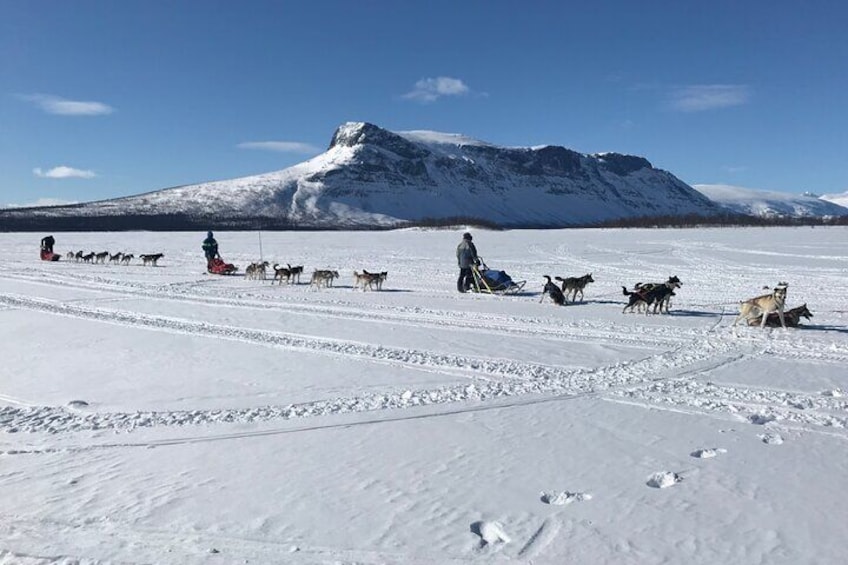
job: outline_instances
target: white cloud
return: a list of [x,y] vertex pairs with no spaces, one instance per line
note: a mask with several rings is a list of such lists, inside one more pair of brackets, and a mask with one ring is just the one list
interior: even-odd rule
[[38,177],[43,178],[63,179],[68,178],[93,178],[97,176],[92,170],[83,170],[65,166],[58,166],[51,169],[45,170],[38,168],[33,169],[33,174]]
[[750,98],[750,88],[745,85],[696,85],[679,88],[672,93],[671,106],[676,110],[686,112],[695,112],[741,105],[747,103]]
[[308,143],[281,141],[258,141],[254,142],[242,142],[237,145],[238,148],[247,149],[254,149],[279,152],[307,154],[319,153],[320,149]]
[[44,111],[51,114],[71,116],[91,116],[111,114],[115,109],[103,103],[94,101],[79,101],[69,100],[56,96],[40,94],[33,94],[31,95],[21,95],[20,98],[33,103]]
[[43,197],[32,202],[19,204],[12,203],[2,206],[6,208],[23,208],[34,207],[57,206],[63,205],[76,204],[76,201],[69,201],[55,198]]
[[468,86],[464,84],[462,80],[449,77],[439,77],[435,78],[428,78],[419,80],[415,85],[412,91],[403,95],[403,98],[409,99],[421,102],[432,102],[443,96],[456,96],[468,94],[470,90]]
[[732,174],[744,172],[748,170],[748,166],[723,166],[722,169],[724,171]]

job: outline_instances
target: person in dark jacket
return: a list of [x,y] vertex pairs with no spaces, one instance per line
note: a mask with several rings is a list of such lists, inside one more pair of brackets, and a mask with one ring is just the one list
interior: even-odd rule
[[214,259],[220,257],[218,249],[218,242],[214,239],[212,231],[208,231],[207,238],[203,241],[202,248],[205,254],[208,263]]
[[49,253],[53,253],[53,248],[55,244],[54,236],[50,235],[45,237],[41,241],[41,250]]
[[457,281],[457,291],[465,293],[473,286],[473,281],[472,266],[479,264],[479,261],[476,248],[472,241],[472,235],[467,232],[463,234],[463,238],[457,247],[456,253],[458,264],[460,270],[459,277]]

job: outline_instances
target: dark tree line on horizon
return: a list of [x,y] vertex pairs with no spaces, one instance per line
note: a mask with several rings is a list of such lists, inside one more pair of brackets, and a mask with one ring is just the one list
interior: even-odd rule
[[471,226],[481,229],[497,230],[508,229],[616,228],[680,228],[703,227],[760,227],[783,226],[848,226],[848,216],[791,218],[766,218],[735,214],[712,216],[689,215],[677,216],[649,216],[619,219],[602,222],[569,225],[531,224],[512,225],[498,224],[482,218],[468,217],[432,218],[399,223],[392,226],[332,226],[292,222],[288,220],[264,217],[244,218],[223,218],[208,216],[200,217],[183,214],[60,217],[7,215],[0,212],[0,232],[138,231],[197,231],[220,230],[313,231],[382,231],[400,228],[416,227],[427,228],[448,228],[458,226]]

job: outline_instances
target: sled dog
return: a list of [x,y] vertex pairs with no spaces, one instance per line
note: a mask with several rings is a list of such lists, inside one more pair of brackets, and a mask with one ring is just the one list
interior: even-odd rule
[[95,254],[95,263],[105,263],[107,257],[110,255],[108,251],[104,251]]
[[158,260],[162,258],[165,255],[162,253],[157,253],[155,254],[142,254],[139,256],[145,266],[147,265],[158,266],[157,264]]
[[368,289],[375,290],[382,290],[382,283],[387,279],[387,270],[379,273],[371,273],[364,269],[361,274],[355,271],[354,272],[354,289],[361,285],[363,291]]
[[[300,277],[304,270],[303,265],[293,266],[287,264],[293,284],[300,284]],[[296,283],[294,282],[296,278]]]
[[271,284],[279,278],[279,284],[282,285],[285,278],[287,285],[291,277],[291,271],[286,267],[282,267],[275,263],[272,267],[275,273]]
[[[809,310],[806,304],[784,311],[784,317],[787,327],[799,327],[802,318],[810,319],[814,316]],[[780,327],[780,321],[777,312],[773,312],[768,315],[766,322],[766,327]],[[748,326],[756,326],[760,321],[756,318],[751,318],[747,320]]]
[[249,265],[245,270],[245,278],[256,279],[260,278],[265,281],[266,275],[266,271],[269,264],[267,261],[262,261],[264,262],[253,263]]
[[354,270],[354,281],[353,288],[355,289],[361,286],[364,291],[370,282],[370,276],[364,272],[360,273]]
[[635,283],[634,288],[638,291],[645,291],[650,293],[659,287],[665,286],[671,289],[673,292],[662,291],[659,296],[655,296],[654,307],[654,313],[661,312],[669,313],[670,303],[671,296],[676,296],[672,289],[680,288],[683,284],[676,275],[672,275],[663,283]]
[[366,271],[362,271],[368,274],[372,277],[371,283],[372,287],[376,286],[376,289],[381,291],[383,282],[387,279],[388,271],[383,271],[379,273],[369,273]]
[[110,252],[109,257],[109,263],[115,263],[115,264],[119,263],[123,255],[123,252],[119,252],[113,255]]
[[633,287],[638,290],[650,290],[653,288],[663,285],[667,285],[673,288],[679,288],[682,286],[682,282],[680,280],[676,275],[671,275],[666,282],[650,283],[643,283],[639,282]]
[[550,297],[553,302],[561,306],[566,303],[565,297],[562,291],[557,284],[553,283],[550,276],[544,275],[546,282],[543,287],[542,295],[540,300],[540,304],[543,301],[546,295]]
[[624,295],[629,297],[627,305],[623,308],[622,313],[626,313],[628,309],[632,312],[637,311],[641,311],[644,307],[646,311],[649,304],[647,300],[647,291],[643,291],[639,289],[629,292],[626,286],[622,286],[623,294]]
[[122,258],[121,259],[121,264],[128,265],[129,265],[130,261],[134,258],[134,254],[124,254]]
[[581,296],[581,303],[584,298],[584,290],[587,284],[590,283],[595,282],[592,276],[592,272],[585,275],[580,277],[572,277],[562,278],[557,276],[555,279],[561,282],[562,291],[567,300],[569,293],[572,293],[571,302],[576,302],[576,294],[579,292]]
[[644,310],[646,315],[649,313],[651,304],[653,307],[653,313],[662,312],[663,304],[667,304],[674,294],[675,283],[667,281],[656,286],[652,284],[651,286],[642,285],[635,288],[634,291],[629,291],[626,287],[622,286],[623,294],[628,297],[628,304],[623,308],[622,313],[638,311]]
[[314,286],[318,287],[322,286],[329,287],[333,286],[333,280],[339,277],[338,271],[332,270],[315,270],[311,277],[310,286],[315,285]]
[[768,316],[773,313],[777,314],[781,325],[785,330],[786,326],[784,310],[788,284],[784,282],[780,282],[774,288],[770,294],[766,294],[740,302],[740,312],[738,316],[734,321],[733,326],[736,326],[738,322],[744,319],[748,321],[757,319],[761,317],[760,327],[766,326]]

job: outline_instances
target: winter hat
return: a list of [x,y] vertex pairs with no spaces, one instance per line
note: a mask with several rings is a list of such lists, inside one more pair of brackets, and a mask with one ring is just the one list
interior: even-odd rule
[[463,239],[470,240],[472,240],[472,235],[469,233],[467,232],[463,234]]
[[213,233],[212,231],[208,231],[207,234],[208,237],[213,237]]

